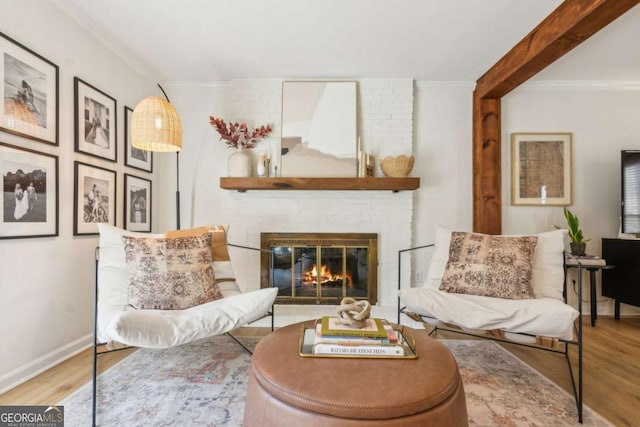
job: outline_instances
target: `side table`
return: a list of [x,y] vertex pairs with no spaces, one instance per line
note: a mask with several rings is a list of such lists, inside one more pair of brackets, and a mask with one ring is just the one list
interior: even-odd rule
[[599,270],[606,270],[616,268],[612,265],[607,265],[605,260],[601,258],[585,258],[581,257],[575,258],[568,256],[565,259],[565,264],[567,268],[578,268],[578,261],[584,270],[585,268],[589,273],[590,297],[591,326],[594,326],[597,319],[597,299],[596,292],[597,288],[596,273]]

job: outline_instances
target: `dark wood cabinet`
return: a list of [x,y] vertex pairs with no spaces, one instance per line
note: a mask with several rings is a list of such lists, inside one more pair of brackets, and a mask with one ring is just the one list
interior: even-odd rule
[[606,260],[607,264],[615,266],[615,268],[602,271],[602,295],[608,297],[615,299],[615,318],[619,320],[620,303],[631,304],[629,305],[640,306],[640,240],[612,239],[602,238],[602,258]]

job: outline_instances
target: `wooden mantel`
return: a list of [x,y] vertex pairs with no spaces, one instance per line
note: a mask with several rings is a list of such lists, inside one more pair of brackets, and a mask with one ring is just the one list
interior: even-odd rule
[[473,98],[473,231],[491,234],[501,234],[501,122],[500,99],[521,84],[639,3],[640,0],[566,0],[480,78],[477,82]]
[[395,192],[409,190],[414,190],[420,187],[420,177],[378,177],[356,178],[314,178],[308,177],[248,178],[220,177],[220,188],[230,190],[236,190],[240,192],[244,192],[248,190],[382,190]]

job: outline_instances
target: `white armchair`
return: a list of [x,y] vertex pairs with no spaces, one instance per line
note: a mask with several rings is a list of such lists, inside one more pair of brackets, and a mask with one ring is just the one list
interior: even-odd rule
[[[100,235],[99,249],[96,258],[96,289],[94,338],[93,421],[95,426],[96,384],[98,347],[111,342],[117,342],[129,346],[158,349],[173,347],[215,335],[223,334],[271,314],[277,292],[277,288],[268,288],[242,293],[236,281],[227,250],[226,233],[222,226],[209,227],[204,231],[212,233],[212,264],[214,280],[223,298],[184,309],[169,310],[159,309],[131,309],[128,304],[129,273],[126,260],[123,236],[160,238],[166,236],[130,232],[105,224],[98,224]],[[190,231],[175,231],[177,237]]]
[[[577,408],[579,421],[582,422],[582,315],[580,303],[577,310],[566,302],[566,269],[564,263],[564,241],[566,230],[556,230],[535,235],[537,243],[530,264],[530,283],[534,298],[509,299],[492,296],[448,292],[440,288],[450,257],[451,230],[438,227],[434,244],[399,251],[398,322],[402,313],[415,320],[423,322],[430,334],[443,330],[510,342],[560,353],[566,358],[571,376]],[[403,258],[419,249],[431,251],[431,259],[426,282],[423,287],[402,289]],[[569,346],[576,346],[578,353],[577,382],[574,377],[569,355]],[[581,275],[578,271],[578,301],[581,301]]]

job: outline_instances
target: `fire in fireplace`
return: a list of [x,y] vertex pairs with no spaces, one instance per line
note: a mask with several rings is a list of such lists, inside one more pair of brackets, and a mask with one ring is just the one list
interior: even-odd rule
[[344,275],[341,273],[333,273],[327,265],[322,265],[319,274],[316,264],[314,264],[311,270],[303,273],[303,284],[306,286],[317,286],[319,281],[322,286],[342,286],[344,278],[346,277],[346,285],[353,288],[352,275],[351,271],[346,271]]
[[272,286],[279,289],[276,303],[309,304],[338,304],[343,297],[351,297],[355,299],[367,299],[374,305],[377,301],[377,234],[371,233],[261,233],[261,248],[264,250],[261,263],[262,287]]

